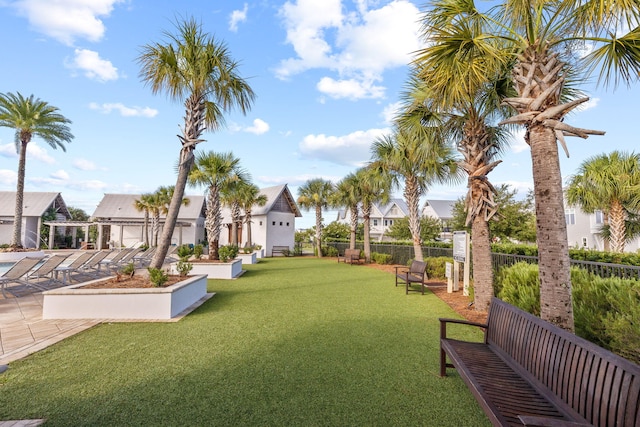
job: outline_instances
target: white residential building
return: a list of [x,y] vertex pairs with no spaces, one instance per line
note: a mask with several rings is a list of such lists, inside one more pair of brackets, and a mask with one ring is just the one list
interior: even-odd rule
[[[395,198],[390,200],[387,204],[374,203],[371,210],[370,219],[370,236],[372,240],[384,241],[384,236],[389,227],[398,219],[403,218],[408,216],[408,207],[406,203],[403,199]],[[337,217],[337,221],[343,223],[350,224],[350,211],[342,209],[338,211]],[[359,208],[359,217],[358,222],[363,223],[362,211]]]
[[[23,247],[28,248],[39,248],[44,246],[49,243],[42,241],[40,233],[42,223],[42,217],[50,208],[55,211],[57,220],[63,221],[71,218],[66,205],[60,193],[52,192],[23,192],[22,236],[21,237]],[[0,192],[0,243],[10,244],[13,235],[15,212],[16,192]],[[60,231],[64,234],[64,229]]]
[[[567,231],[568,243],[570,248],[580,248],[604,251],[605,247],[604,239],[599,235],[601,227],[604,225],[604,215],[602,211],[597,211],[592,214],[588,214],[583,211],[577,206],[567,205],[565,200],[565,218],[567,226]],[[637,238],[625,244],[625,252],[636,252],[640,247],[640,239]]]
[[[267,203],[263,206],[254,206],[252,210],[251,229],[252,243],[260,245],[265,249],[265,256],[271,256],[273,246],[285,246],[293,250],[295,243],[295,218],[302,215],[287,185],[285,184],[261,189],[259,193],[267,197]],[[229,208],[223,208],[223,227],[220,237],[220,245],[227,245],[231,239],[231,217]],[[238,230],[238,237],[241,247],[247,243],[247,234],[244,228],[244,213],[241,218],[242,224]]]

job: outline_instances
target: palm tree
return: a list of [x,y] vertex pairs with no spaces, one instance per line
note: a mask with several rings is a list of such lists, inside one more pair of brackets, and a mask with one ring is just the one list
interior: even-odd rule
[[250,177],[246,180],[237,180],[224,187],[221,192],[221,202],[229,207],[231,215],[231,233],[230,244],[237,246],[239,246],[239,228],[242,222],[241,217],[241,205],[243,194],[242,194],[244,186],[249,185]]
[[246,235],[246,243],[249,247],[253,246],[251,227],[252,211],[254,206],[265,206],[268,200],[266,195],[260,194],[260,190],[255,184],[248,184],[242,186],[239,194],[240,206],[245,212],[245,217],[244,222],[247,226]]
[[[158,240],[160,232],[160,218],[162,214],[167,214],[174,192],[174,186],[160,186],[154,193],[150,194],[147,200],[152,221],[152,238],[154,246],[158,246]],[[183,198],[180,204],[185,206],[189,204],[189,198]]]
[[345,207],[349,210],[350,218],[350,249],[355,249],[358,220],[358,205],[360,201],[359,190],[359,184],[357,176],[353,173],[351,173],[346,176],[335,186],[335,190],[330,201],[330,205],[337,207]]
[[402,181],[403,187],[403,194],[409,210],[409,227],[412,237],[415,259],[423,262],[419,205],[421,197],[427,192],[430,185],[437,182],[442,183],[454,181],[457,173],[457,165],[452,150],[449,146],[438,141],[434,132],[424,134],[426,138],[415,128],[407,127],[397,129],[393,134],[380,137],[373,142],[372,149],[372,166],[382,172],[388,173],[391,178],[392,188],[399,188]]
[[[541,289],[541,317],[568,330],[574,329],[571,293],[570,266],[557,142],[568,152],[564,136],[577,136],[583,138],[604,132],[573,127],[565,121],[567,114],[589,99],[574,92],[570,98],[565,90],[573,84],[586,82],[594,70],[599,72],[599,81],[606,85],[623,81],[628,83],[636,79],[640,70],[640,52],[637,48],[640,36],[637,24],[638,4],[613,0],[600,0],[548,2],[532,2],[528,0],[507,0],[484,13],[470,0],[437,0],[428,14],[434,31],[434,43],[445,49],[456,50],[451,56],[463,61],[470,47],[474,52],[482,51],[487,61],[495,60],[512,65],[512,79],[517,96],[503,99],[515,111],[515,115],[502,122],[525,126],[525,141],[530,145],[535,196]],[[581,44],[589,44],[590,52],[580,57],[575,50]]]
[[616,252],[624,252],[627,237],[626,224],[630,213],[636,213],[640,207],[637,190],[640,185],[640,154],[615,151],[609,154],[603,154],[591,157],[582,163],[577,173],[570,178],[566,193],[568,203],[572,205],[579,205],[584,212],[591,213],[600,210],[607,216],[610,231],[611,251]]
[[359,186],[359,193],[361,202],[364,227],[364,252],[366,262],[370,262],[371,256],[370,233],[370,220],[371,210],[374,203],[387,203],[390,197],[391,181],[386,173],[381,173],[381,171],[371,167],[364,167],[359,169],[355,172]]
[[219,237],[222,225],[221,202],[221,190],[237,180],[249,180],[248,173],[240,167],[240,159],[234,157],[231,152],[222,154],[211,152],[197,154],[194,167],[189,175],[189,184],[193,186],[202,185],[207,188],[205,228],[207,232],[210,260],[218,260]]
[[0,94],[0,126],[15,129],[15,139],[16,149],[19,158],[18,165],[15,212],[13,233],[10,246],[15,249],[22,248],[22,225],[27,146],[34,136],[40,137],[54,149],[59,147],[66,152],[64,143],[70,143],[74,137],[70,131],[69,125],[71,121],[59,113],[59,109],[31,95],[27,99],[18,92],[17,94],[10,93]]
[[322,241],[321,237],[322,227],[322,209],[327,209],[330,205],[330,199],[332,194],[335,190],[333,183],[321,178],[307,180],[298,190],[298,197],[297,201],[300,206],[307,210],[314,209],[316,218],[315,235],[317,256],[322,258]]
[[[498,205],[495,200],[496,191],[487,175],[502,162],[497,159],[507,144],[506,137],[509,133],[496,126],[495,122],[507,114],[506,108],[500,106],[501,99],[508,90],[508,83],[503,69],[490,69],[491,63],[484,63],[484,57],[478,53],[473,62],[468,59],[451,70],[442,65],[451,62],[449,50],[441,50],[435,44],[432,49],[425,49],[416,61],[414,78],[410,81],[409,90],[406,96],[407,109],[399,120],[402,126],[416,127],[421,124],[435,123],[441,138],[453,141],[463,158],[459,163],[460,167],[468,176],[468,190],[465,202],[466,218],[465,226],[471,226],[471,236],[473,243],[472,259],[474,284],[474,308],[479,311],[487,311],[493,294],[493,267],[491,253],[491,239],[489,221],[497,218]],[[484,69],[482,80],[475,81],[465,77],[475,67]],[[494,78],[488,81],[484,77],[493,72]]]
[[177,34],[164,33],[168,40],[166,44],[156,43],[144,46],[141,54],[138,58],[141,68],[140,76],[144,82],[150,86],[153,93],[166,92],[172,100],[184,103],[185,113],[182,133],[179,137],[181,145],[178,168],[178,174],[173,197],[170,204],[160,245],[149,266],[157,268],[161,267],[169,247],[190,171],[194,163],[194,151],[198,143],[202,142],[201,136],[205,130],[215,131],[224,124],[223,114],[237,106],[244,115],[250,107],[255,95],[248,83],[238,74],[238,63],[233,60],[227,47],[213,37],[203,32],[202,27],[193,18],[176,24]]
[[134,207],[138,212],[143,212],[144,216],[143,233],[144,231],[144,242],[147,247],[151,246],[150,245],[149,232],[149,217],[151,206],[151,201],[152,195],[148,193],[146,194],[142,194],[140,198],[134,201]]

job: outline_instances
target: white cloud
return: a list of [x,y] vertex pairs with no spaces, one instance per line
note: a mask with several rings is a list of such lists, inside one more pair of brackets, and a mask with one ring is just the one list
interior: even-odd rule
[[24,15],[35,30],[68,45],[72,45],[75,39],[80,38],[95,42],[101,40],[104,35],[105,29],[104,22],[99,18],[108,17],[116,4],[125,2],[126,0],[18,0],[12,4],[20,15]]
[[97,52],[85,49],[75,49],[74,53],[75,55],[72,61],[67,61],[65,65],[70,69],[79,70],[88,78],[102,82],[113,80],[117,80],[119,77],[117,68],[113,66],[111,62],[101,58]]
[[589,100],[577,106],[575,110],[576,112],[580,112],[588,110],[597,107],[598,104],[600,100],[600,98],[590,98]]
[[400,101],[387,105],[382,111],[381,115],[386,125],[392,125],[399,114],[403,106],[402,102]]
[[[43,148],[39,146],[36,142],[32,140],[27,146],[27,164],[31,158],[32,159],[40,161],[49,164],[55,163],[55,159],[49,155],[47,151]],[[17,159],[18,155],[16,152],[15,144],[5,144],[0,146],[0,156]]]
[[64,181],[69,180],[70,176],[69,175],[66,171],[62,170],[58,170],[50,174],[50,177],[54,179],[62,180]]
[[365,131],[358,131],[343,136],[307,135],[299,145],[300,152],[306,157],[322,160],[342,165],[359,167],[364,165],[370,158],[370,146],[375,139],[389,132],[389,129],[372,129]]
[[[17,172],[12,170],[0,169],[0,185],[5,186],[12,185],[10,186],[15,186],[17,182]],[[15,191],[15,188],[12,190]]]
[[406,65],[410,62],[413,52],[420,48],[420,27],[419,18],[420,12],[416,6],[407,0],[393,0],[378,9],[369,8],[368,1],[359,0],[357,10],[344,15],[341,0],[329,0],[322,2],[310,0],[287,1],[280,10],[287,32],[287,42],[291,44],[297,56],[283,60],[276,71],[277,77],[284,79],[306,70],[315,68],[326,69],[338,74],[334,77],[325,76],[318,84],[318,89],[332,97],[363,98],[380,98],[384,96],[384,87],[373,84],[382,81],[382,73],[387,69]]
[[72,163],[75,168],[84,171],[91,171],[100,170],[104,171],[108,170],[107,168],[103,167],[99,167],[92,161],[86,159],[80,158],[76,158]]
[[524,138],[525,132],[525,128],[521,128],[514,132],[513,132],[511,140],[509,144],[511,149],[514,153],[518,153],[530,150],[529,146],[526,142]]
[[313,174],[300,174],[302,175],[288,176],[261,176],[256,179],[261,183],[267,185],[272,185],[286,183],[290,186],[298,186],[302,185],[306,182],[311,179],[322,177],[324,179],[334,182],[340,181],[344,177],[338,176],[333,176]]
[[268,123],[260,119],[256,119],[253,121],[253,125],[244,129],[245,132],[252,133],[258,135],[264,134],[265,133],[269,131],[270,127]]
[[244,2],[244,6],[242,10],[235,10],[230,14],[229,25],[229,30],[233,32],[237,32],[238,28],[238,23],[246,21],[247,17],[248,8],[248,4]]
[[139,106],[128,107],[120,103],[103,103],[105,104],[90,103],[89,106],[90,109],[99,111],[105,114],[109,114],[113,111],[119,112],[121,116],[128,117],[142,117],[153,118],[158,114],[158,110],[147,107],[137,107]]

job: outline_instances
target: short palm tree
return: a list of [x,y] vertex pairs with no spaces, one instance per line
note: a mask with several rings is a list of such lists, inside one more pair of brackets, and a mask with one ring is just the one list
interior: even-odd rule
[[134,201],[134,206],[137,211],[143,212],[144,218],[143,228],[144,236],[144,242],[147,247],[151,246],[150,245],[149,232],[149,217],[151,205],[151,199],[152,195],[148,193],[146,194],[142,194],[140,198]]
[[244,210],[245,215],[244,222],[246,225],[246,243],[248,247],[253,246],[251,226],[252,222],[252,213],[254,206],[265,206],[268,200],[266,195],[260,194],[260,190],[255,184],[248,184],[241,187],[239,194],[240,206],[242,210]]
[[15,143],[19,159],[18,164],[15,211],[13,233],[10,245],[13,248],[22,248],[22,224],[27,146],[34,136],[41,138],[54,149],[59,148],[66,152],[64,143],[70,143],[73,138],[69,126],[71,121],[59,113],[59,109],[37,98],[32,95],[25,99],[19,92],[15,94],[11,93],[0,94],[0,126],[15,129]]
[[205,228],[207,232],[209,251],[209,259],[218,260],[219,239],[222,225],[221,202],[221,191],[230,184],[239,180],[247,181],[249,177],[248,173],[240,166],[240,159],[234,157],[232,153],[224,153],[207,152],[196,154],[195,164],[189,175],[189,184],[193,186],[205,186],[207,190]]
[[201,24],[192,19],[177,23],[177,34],[165,33],[167,40],[166,44],[156,43],[144,46],[138,60],[141,67],[140,75],[143,81],[150,86],[153,93],[166,92],[172,100],[184,103],[185,113],[182,133],[179,137],[181,147],[175,191],[169,208],[161,242],[150,263],[151,267],[160,268],[163,262],[170,244],[187,181],[189,173],[194,163],[194,151],[205,130],[215,131],[224,124],[223,114],[237,106],[244,115],[250,107],[255,95],[248,83],[238,74],[238,63],[233,60],[227,47],[213,37],[203,32]]
[[221,192],[221,200],[223,204],[229,207],[231,215],[231,234],[229,243],[236,246],[240,246],[239,229],[242,223],[241,214],[241,204],[243,195],[244,187],[250,184],[250,176],[246,181],[242,180],[237,180],[224,187]]
[[364,167],[359,169],[355,172],[359,186],[359,191],[364,227],[364,251],[366,262],[370,262],[371,256],[370,229],[370,221],[371,211],[374,203],[387,203],[390,197],[391,185],[391,181],[388,175],[382,171],[372,167]]
[[328,208],[330,205],[331,196],[335,190],[333,183],[327,180],[320,178],[307,180],[298,190],[298,197],[297,201],[300,206],[307,210],[314,209],[316,222],[315,231],[315,239],[317,256],[322,258],[322,210]]
[[608,220],[612,252],[624,252],[627,237],[626,223],[630,213],[636,214],[640,207],[638,197],[638,188],[640,188],[640,154],[615,151],[611,153],[594,156],[584,161],[580,166],[577,173],[570,178],[566,193],[568,203],[572,205],[579,205],[584,212],[592,213],[599,209],[605,214]]
[[423,262],[419,205],[420,199],[428,190],[429,186],[435,183],[445,183],[455,181],[457,172],[457,164],[451,147],[438,140],[436,132],[420,132],[420,128],[414,127],[404,127],[396,130],[393,134],[383,136],[375,140],[372,146],[372,161],[371,166],[390,175],[392,188],[403,187],[403,194],[409,210],[409,227],[412,237],[415,259]]
[[[525,126],[525,141],[530,144],[537,218],[537,230],[539,253],[541,313],[542,318],[569,330],[574,329],[571,291],[570,266],[557,142],[567,151],[565,136],[577,136],[583,138],[604,133],[599,131],[576,128],[565,121],[566,115],[589,98],[581,96],[566,97],[567,87],[584,82],[597,70],[603,84],[636,81],[640,71],[640,32],[637,25],[640,9],[636,3],[616,0],[556,1],[505,0],[485,13],[470,0],[436,0],[428,12],[435,43],[452,53],[451,58],[464,59],[470,48],[476,52],[482,51],[487,61],[497,60],[511,65],[513,85],[517,95],[503,100],[516,113],[502,123],[516,124]],[[575,48],[581,44],[587,44],[591,50],[581,57]],[[479,67],[466,77],[475,79],[482,75],[483,69]]]
[[330,202],[331,205],[337,207],[345,207],[348,209],[350,217],[350,249],[355,249],[358,220],[358,214],[359,210],[358,206],[360,201],[358,177],[354,173],[350,173],[337,183]]

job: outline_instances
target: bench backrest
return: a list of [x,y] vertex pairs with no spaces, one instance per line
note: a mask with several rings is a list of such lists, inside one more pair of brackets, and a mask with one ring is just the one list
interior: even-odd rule
[[420,275],[424,273],[426,270],[427,265],[426,262],[419,261],[413,260],[410,266],[409,272],[412,274],[416,274]]
[[503,355],[523,368],[541,385],[548,389],[558,398],[593,425],[600,426],[637,427],[640,419],[640,367],[592,343],[494,297],[490,307],[486,340]]
[[359,258],[360,256],[360,249],[345,249],[345,257],[348,258]]

